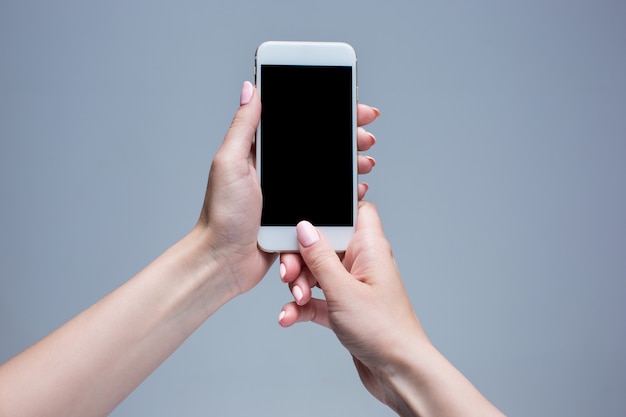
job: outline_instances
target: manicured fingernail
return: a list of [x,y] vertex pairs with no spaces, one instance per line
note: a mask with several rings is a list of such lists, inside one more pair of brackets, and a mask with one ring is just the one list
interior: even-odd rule
[[300,305],[302,301],[303,295],[303,293],[300,287],[296,285],[292,289],[292,293],[297,304]]
[[279,267],[279,272],[281,280],[284,282],[284,280],[286,273],[286,267],[282,262]]
[[376,139],[374,135],[372,133],[368,132],[367,133],[371,140],[371,144],[374,145],[376,144]]
[[378,119],[379,118],[381,114],[380,110],[374,107],[372,107],[372,108],[376,115],[376,119]]
[[240,98],[240,104],[241,106],[245,105],[249,103],[252,97],[254,91],[254,87],[253,86],[249,81],[245,81],[243,84],[241,93]]
[[370,162],[370,163],[373,168],[376,164],[376,163],[375,159],[369,156],[365,156]]
[[300,244],[305,247],[309,247],[313,245],[318,242],[320,238],[318,232],[314,226],[310,222],[306,221],[300,221],[296,227],[297,237]]
[[282,310],[279,315],[279,318],[278,319],[279,323],[285,318],[286,314],[285,310]]

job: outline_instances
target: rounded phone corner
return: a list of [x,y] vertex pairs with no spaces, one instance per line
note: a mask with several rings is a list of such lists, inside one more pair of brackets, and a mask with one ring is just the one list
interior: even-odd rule
[[258,240],[257,241],[257,247],[262,251],[266,253],[281,253],[278,250],[269,248],[265,246]]

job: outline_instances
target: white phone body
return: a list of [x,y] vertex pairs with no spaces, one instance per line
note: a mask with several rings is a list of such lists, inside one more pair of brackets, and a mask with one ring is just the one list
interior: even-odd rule
[[298,250],[295,226],[301,220],[308,220],[321,230],[337,252],[345,251],[354,232],[357,214],[357,86],[356,53],[349,44],[336,42],[295,42],[269,41],[257,47],[255,63],[255,81],[263,107],[256,137],[256,165],[263,194],[263,209],[258,240],[259,247],[266,252],[293,252]]

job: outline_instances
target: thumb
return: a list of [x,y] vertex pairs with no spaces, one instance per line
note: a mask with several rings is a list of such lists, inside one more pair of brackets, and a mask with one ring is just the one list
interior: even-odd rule
[[261,112],[261,103],[257,92],[255,88],[248,80],[243,83],[240,99],[240,106],[233,119],[224,140],[222,147],[226,149],[228,155],[237,155],[240,157],[248,157],[251,148],[259,121]]
[[313,275],[326,294],[328,290],[336,288],[339,283],[344,281],[345,277],[348,273],[330,244],[317,228],[307,221],[300,221],[296,227],[296,232],[302,258]]

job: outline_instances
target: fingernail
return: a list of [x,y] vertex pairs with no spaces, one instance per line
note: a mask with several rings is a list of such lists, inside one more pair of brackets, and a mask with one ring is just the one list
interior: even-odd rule
[[305,247],[309,247],[313,245],[318,242],[320,238],[318,233],[316,229],[310,222],[306,221],[300,221],[296,227],[297,237],[300,244]]
[[372,107],[372,108],[376,115],[376,118],[374,119],[378,119],[379,118],[381,114],[380,110],[374,107]]
[[286,273],[286,267],[282,262],[279,267],[279,272],[281,280],[284,282],[284,280]]
[[249,103],[252,97],[254,91],[254,87],[253,86],[249,81],[245,81],[243,84],[241,93],[240,98],[240,104],[241,106],[245,105]]
[[286,314],[285,310],[282,310],[279,315],[278,321],[279,323],[285,318]]
[[374,135],[372,133],[368,132],[367,133],[371,140],[371,144],[374,145],[376,144],[376,139]]
[[292,289],[292,293],[297,304],[300,305],[303,297],[303,293],[300,287],[298,286],[294,286]]
[[370,162],[372,167],[373,167],[377,164],[376,163],[375,159],[369,156],[366,156],[366,157]]

